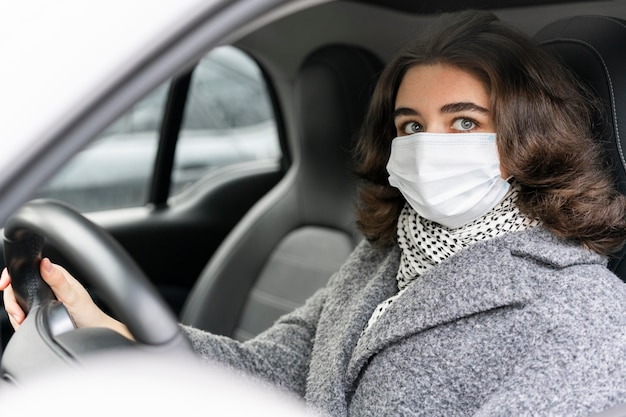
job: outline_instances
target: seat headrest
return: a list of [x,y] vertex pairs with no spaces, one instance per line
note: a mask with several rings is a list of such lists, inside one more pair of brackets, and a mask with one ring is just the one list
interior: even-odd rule
[[[604,111],[594,123],[595,133],[604,146],[607,160],[614,172],[617,190],[626,195],[626,161],[625,157],[626,139],[626,70],[626,55],[623,50],[626,43],[626,21],[610,17],[588,15],[565,18],[554,22],[541,29],[534,37],[536,41],[566,65],[595,91],[601,99]],[[611,261],[609,266],[623,279],[626,278],[626,262],[622,262],[626,248]]]
[[301,65],[295,84],[295,101],[300,129],[298,148],[294,153],[294,161],[299,164],[300,177],[299,182],[302,192],[304,216],[310,221],[321,225],[340,226],[353,228],[356,186],[351,164],[351,147],[365,115],[374,86],[384,64],[372,52],[353,45],[333,44],[321,48],[311,53]]

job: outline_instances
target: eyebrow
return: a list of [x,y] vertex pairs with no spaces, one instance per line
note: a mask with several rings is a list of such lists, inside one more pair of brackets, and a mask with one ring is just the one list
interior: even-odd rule
[[420,114],[416,111],[412,109],[405,107],[400,107],[402,108],[395,109],[392,115],[394,119],[400,116],[412,116]]
[[[489,114],[489,110],[483,107],[471,102],[457,102],[455,103],[449,103],[444,105],[440,110],[443,113],[454,113],[466,111],[475,111],[484,114]],[[400,116],[412,116],[419,115],[419,113],[413,109],[405,107],[401,107],[393,111],[392,115],[394,119]]]
[[466,111],[474,111],[479,112],[485,114],[489,114],[489,110],[483,107],[471,102],[460,102],[456,103],[451,103],[444,105],[441,109],[441,113],[454,113]]

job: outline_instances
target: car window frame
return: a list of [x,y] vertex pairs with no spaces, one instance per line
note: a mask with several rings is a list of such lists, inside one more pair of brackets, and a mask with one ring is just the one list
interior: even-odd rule
[[175,153],[187,103],[193,70],[172,79],[167,96],[162,119],[158,134],[157,150],[152,173],[149,181],[147,199],[146,203],[159,207],[166,205],[169,198],[174,164]]
[[[157,150],[145,204],[149,204],[157,208],[166,207],[173,196],[171,186],[173,179],[176,151],[184,121],[186,108],[189,102],[188,97],[193,86],[192,82],[194,73],[201,61],[197,61],[189,70],[171,79],[167,96],[163,109],[161,124],[157,133],[158,137]],[[279,165],[281,172],[286,172],[292,161],[285,135],[284,119],[280,107],[276,89],[271,79],[261,63],[246,51],[235,45],[230,45],[253,61],[260,73],[261,79],[267,94],[276,128],[277,140],[280,151]],[[254,164],[259,161],[253,161],[239,162],[246,164]],[[211,53],[210,49],[205,55]]]

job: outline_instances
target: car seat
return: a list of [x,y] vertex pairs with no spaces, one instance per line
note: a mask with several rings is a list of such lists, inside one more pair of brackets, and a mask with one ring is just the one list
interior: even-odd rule
[[245,340],[270,327],[278,317],[300,305],[329,279],[345,260],[361,238],[355,227],[356,183],[350,168],[350,145],[363,119],[375,81],[382,68],[382,62],[367,50],[347,45],[330,45],[315,51],[305,59],[297,74],[294,98],[300,131],[298,140],[292,144],[293,162],[283,179],[247,213],[214,254],[193,288],[181,311],[181,322],[212,332]]
[[[624,155],[625,139],[620,133],[626,128],[626,57],[623,51],[626,40],[626,21],[610,17],[588,15],[565,18],[547,25],[535,35],[535,39],[548,51],[556,56],[594,90],[600,96],[603,106],[603,113],[594,124],[595,133],[604,146],[607,161],[614,173],[616,180],[616,186],[619,191],[626,195],[626,160]],[[626,264],[624,260],[625,248],[610,259],[609,266],[621,279],[626,281]]]

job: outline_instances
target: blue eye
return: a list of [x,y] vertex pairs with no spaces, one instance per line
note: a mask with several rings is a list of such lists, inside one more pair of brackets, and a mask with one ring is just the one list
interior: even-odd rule
[[423,131],[423,127],[418,123],[414,122],[409,122],[404,125],[403,129],[404,133],[409,135]]
[[477,127],[477,123],[470,119],[466,118],[459,118],[454,121],[452,125],[452,128],[459,131],[466,131],[471,130]]

